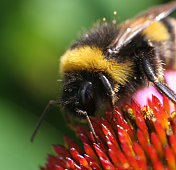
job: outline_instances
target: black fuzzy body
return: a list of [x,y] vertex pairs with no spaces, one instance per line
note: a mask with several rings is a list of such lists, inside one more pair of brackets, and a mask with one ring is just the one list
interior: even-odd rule
[[[118,98],[117,105],[120,105],[128,100],[131,95],[136,92],[136,90],[145,86],[148,80],[143,70],[141,63],[141,56],[143,55],[147,56],[148,60],[150,63],[157,76],[163,76],[159,75],[163,72],[162,62],[164,64],[166,56],[161,52],[160,48],[163,46],[163,42],[153,42],[154,46],[149,45],[149,41],[147,37],[143,36],[142,34],[138,34],[131,42],[121,49],[119,53],[110,57],[113,58],[119,63],[124,63],[127,61],[131,61],[133,64],[133,71],[130,75],[128,81],[125,85],[120,84],[113,79],[111,75],[110,75],[105,72],[101,73],[106,76],[113,87],[118,84],[120,88],[116,94],[117,98]],[[78,70],[76,71],[70,71],[64,73],[64,87],[61,101],[65,111],[71,113],[76,116],[80,116],[75,109],[77,108],[83,110],[87,112],[89,116],[94,116],[96,111],[100,109],[106,102],[109,107],[110,100],[111,100],[99,78],[99,73],[94,73],[88,70]],[[104,24],[94,28],[79,40],[74,43],[71,47],[71,49],[80,48],[84,46],[96,47],[100,49],[107,59],[108,61],[107,49],[112,42],[114,41],[118,34],[120,28],[114,25]],[[78,92],[80,88],[84,82],[92,82],[94,89],[94,93],[93,104],[90,106],[85,106],[80,103],[80,97]],[[167,18],[162,21],[168,29],[173,38],[171,41],[175,39],[172,34],[173,31],[169,21],[168,22]]]

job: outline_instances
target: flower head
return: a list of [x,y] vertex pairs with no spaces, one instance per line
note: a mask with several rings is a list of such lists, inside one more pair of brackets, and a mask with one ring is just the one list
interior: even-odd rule
[[82,127],[78,126],[77,131],[82,142],[84,150],[82,149],[71,139],[65,136],[66,147],[59,145],[54,145],[53,148],[57,156],[49,155],[47,161],[46,168],[41,168],[41,170],[83,169],[108,169],[112,170],[119,169],[121,170],[126,169],[154,169],[158,170],[165,169],[176,169],[176,111],[170,112],[170,107],[168,99],[164,96],[163,101],[163,106],[157,97],[152,96],[152,100],[148,99],[148,105],[142,107],[132,99],[131,105],[126,104],[120,111],[117,107],[114,113],[110,112],[105,113],[105,118],[101,118],[97,117],[91,120],[97,136],[95,140],[94,136]]

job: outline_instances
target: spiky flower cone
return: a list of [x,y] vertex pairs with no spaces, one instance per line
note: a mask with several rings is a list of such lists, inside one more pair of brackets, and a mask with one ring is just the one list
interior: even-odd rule
[[93,136],[93,135],[80,126],[76,128],[83,145],[84,149],[83,151],[72,139],[65,137],[67,147],[56,145],[53,146],[57,156],[49,155],[46,164],[46,168],[41,167],[41,170],[51,170],[74,169],[107,169],[111,170],[120,169],[120,170],[127,169],[143,169],[141,170],[153,169],[160,170],[165,169],[172,170],[176,169],[176,112],[170,113],[170,108],[168,99],[164,97],[162,105],[157,97],[153,96],[152,100],[148,100],[148,105],[143,108],[133,100],[131,101],[131,105],[125,105],[122,110],[116,109],[114,114],[111,112],[106,112],[105,115],[106,119],[97,117],[92,121],[97,137],[96,141]]

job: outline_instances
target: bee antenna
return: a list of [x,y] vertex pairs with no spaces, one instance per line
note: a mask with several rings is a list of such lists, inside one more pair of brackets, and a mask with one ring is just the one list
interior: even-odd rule
[[36,134],[39,129],[39,128],[45,117],[45,116],[49,109],[51,105],[61,104],[60,103],[60,102],[52,100],[50,100],[49,103],[48,103],[40,117],[39,121],[38,121],[36,126],[32,134],[30,141],[33,142],[34,138]]

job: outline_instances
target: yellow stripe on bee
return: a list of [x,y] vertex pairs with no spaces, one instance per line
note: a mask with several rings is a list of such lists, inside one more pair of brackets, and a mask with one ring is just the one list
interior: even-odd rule
[[143,34],[149,39],[152,41],[160,42],[161,41],[169,40],[171,38],[167,28],[161,21],[157,21],[159,22],[155,22],[148,27],[142,31],[142,35]]
[[103,72],[107,73],[117,82],[123,85],[127,82],[130,75],[132,75],[133,70],[133,66],[132,62],[128,61],[126,61],[123,63],[119,63],[114,59],[106,59],[102,52],[99,48],[87,46],[83,46],[83,47],[76,48],[72,50],[68,50],[61,58],[60,66],[61,72],[72,71],[78,71],[76,70],[82,71],[86,70],[93,73],[96,72]]

